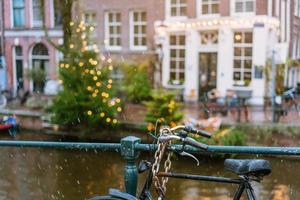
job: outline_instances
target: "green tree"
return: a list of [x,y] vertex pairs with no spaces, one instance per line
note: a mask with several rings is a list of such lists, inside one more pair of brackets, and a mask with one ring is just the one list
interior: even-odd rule
[[139,64],[125,64],[127,63],[122,64],[122,68],[124,72],[125,77],[124,78],[124,84],[126,96],[128,100],[134,103],[139,103],[143,101],[148,100],[151,98],[151,86],[149,78],[148,79],[147,69],[149,66],[148,62],[144,62],[144,63],[137,65]]
[[161,89],[160,90],[156,90],[152,92],[152,100],[149,101],[145,103],[147,107],[148,111],[146,115],[145,121],[149,123],[148,130],[152,130],[156,121],[159,120],[163,121],[166,125],[173,126],[171,127],[176,126],[176,124],[182,120],[183,116],[183,114],[181,110],[181,103],[178,103],[175,99],[175,93]]
[[121,111],[120,103],[120,99],[112,96],[112,79],[110,79],[110,71],[113,70],[112,62],[111,58],[99,57],[99,51],[96,44],[92,46],[88,37],[90,32],[94,30],[94,27],[88,26],[82,22],[78,23],[71,22],[72,34],[68,51],[59,67],[59,78],[63,88],[55,98],[52,106],[50,109],[53,113],[52,119],[54,123],[70,126],[75,126],[80,125],[92,128],[107,128],[112,126],[117,123],[116,114],[117,116],[117,111]]

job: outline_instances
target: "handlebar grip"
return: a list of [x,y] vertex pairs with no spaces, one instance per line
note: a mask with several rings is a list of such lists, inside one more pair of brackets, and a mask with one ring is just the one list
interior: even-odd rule
[[211,138],[211,134],[210,133],[203,130],[198,130],[190,126],[185,126],[184,130],[190,133],[198,134],[199,135],[204,137]]
[[208,145],[201,143],[197,141],[192,138],[188,137],[187,136],[184,140],[185,143],[197,148],[204,149],[202,150],[206,150],[208,149]]

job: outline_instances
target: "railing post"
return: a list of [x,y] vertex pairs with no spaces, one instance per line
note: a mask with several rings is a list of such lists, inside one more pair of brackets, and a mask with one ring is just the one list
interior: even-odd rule
[[141,142],[141,139],[133,136],[129,136],[122,139],[121,140],[121,154],[124,158],[126,162],[124,173],[125,186],[126,192],[134,196],[136,196],[136,195],[138,176],[137,168],[135,163],[135,159],[139,156],[139,152],[135,150],[135,145]]

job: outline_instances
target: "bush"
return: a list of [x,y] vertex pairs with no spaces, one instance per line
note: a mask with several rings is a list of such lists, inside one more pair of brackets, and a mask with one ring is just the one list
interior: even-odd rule
[[245,133],[242,131],[238,129],[234,128],[228,128],[220,130],[219,131],[213,134],[211,139],[206,139],[202,137],[199,137],[196,139],[207,144],[214,145],[236,146],[242,146],[246,145],[246,140]]
[[158,119],[159,119],[164,122],[164,124],[171,126],[171,127],[176,126],[177,123],[181,121],[183,117],[183,112],[179,109],[181,108],[181,104],[177,102],[176,102],[175,98],[176,94],[173,92],[167,91],[162,89],[158,90],[154,90],[151,95],[152,99],[144,104],[147,106],[148,111],[146,115],[145,121],[149,123],[149,128],[148,126],[149,131],[153,130],[154,126],[154,125]]
[[147,68],[149,67],[148,61],[144,63],[138,65],[136,64],[127,64],[123,63],[122,65],[122,69],[124,74],[124,89],[128,100],[134,103],[139,103],[143,101],[148,100],[151,98],[151,86],[147,72]]

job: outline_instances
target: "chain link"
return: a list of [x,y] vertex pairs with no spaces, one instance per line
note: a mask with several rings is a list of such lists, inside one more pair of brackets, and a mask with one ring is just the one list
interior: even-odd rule
[[[171,141],[170,141],[166,143],[161,143],[158,139],[157,143],[158,147],[155,153],[155,161],[152,167],[153,179],[154,185],[158,193],[163,195],[164,197],[166,193],[166,186],[168,181],[168,177],[162,177],[160,181],[159,177],[157,175],[159,171],[161,162],[167,145],[171,144]],[[167,156],[167,158],[164,163],[164,172],[168,173],[171,168],[172,163],[171,160],[172,152],[169,152]],[[169,131],[167,131],[171,133],[173,132]]]

